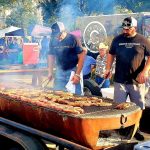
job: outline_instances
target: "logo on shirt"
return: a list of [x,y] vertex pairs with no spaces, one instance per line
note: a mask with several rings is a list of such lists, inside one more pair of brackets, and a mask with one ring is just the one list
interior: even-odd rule
[[119,46],[125,46],[127,48],[133,48],[135,46],[140,46],[140,43],[119,43]]

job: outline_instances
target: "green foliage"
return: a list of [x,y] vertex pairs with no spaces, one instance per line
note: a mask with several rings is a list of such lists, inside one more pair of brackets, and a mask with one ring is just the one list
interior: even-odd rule
[[[5,11],[6,9],[10,11],[10,15],[7,15],[6,18],[6,25],[9,26],[13,25],[14,26],[20,27],[27,31],[27,28],[28,30],[29,26],[34,25],[39,22],[41,18],[40,19],[37,13],[37,7],[36,3],[34,3],[30,0],[5,0],[2,5],[5,6]],[[2,1],[1,2],[2,4]]]
[[[96,15],[105,14],[122,13],[141,12],[144,11],[150,11],[150,2],[147,0],[123,0],[125,1],[117,0],[76,0],[76,4],[78,5],[78,11],[80,11],[80,16],[83,15]],[[60,9],[63,2],[68,0],[44,0],[39,3],[39,7],[41,7],[43,12],[43,15],[45,23],[49,23],[48,24],[59,18],[58,14],[59,10]],[[68,1],[69,2],[67,3],[72,2],[75,0]],[[77,9],[75,7],[75,9],[73,11]]]
[[[5,10],[10,11],[10,15],[6,16],[6,22],[7,26],[13,25],[16,26],[26,29],[31,25],[33,25],[37,23],[40,24],[41,18],[38,16],[37,11],[40,7],[42,9],[42,13],[44,24],[45,26],[49,26],[52,23],[57,20],[59,20],[61,14],[63,9],[62,8],[63,4],[65,6],[69,4],[71,5],[72,4],[73,6],[72,13],[74,13],[74,11],[78,12],[77,16],[88,15],[96,15],[105,14],[122,13],[139,12],[146,11],[150,11],[150,1],[146,0],[123,0],[125,1],[117,0],[0,0],[0,12],[4,11],[3,12],[3,14],[5,14]],[[65,16],[66,15],[71,15],[67,13],[65,15],[65,12],[63,17],[62,15],[61,17],[65,18],[67,22],[67,16]],[[76,19],[75,15],[74,17],[73,15],[73,19]],[[70,23],[73,24],[73,22]]]
[[132,13],[132,11],[126,8],[119,5],[114,7],[115,11],[115,13],[119,14],[128,13]]
[[7,7],[8,7],[17,2],[17,0],[0,0],[0,6]]
[[39,3],[38,7],[42,8],[42,13],[45,26],[46,25],[48,25],[57,20],[58,16],[57,16],[60,6],[60,5],[62,1],[63,0],[44,0],[42,1],[43,0],[39,1]]
[[29,28],[27,27],[31,24],[36,24],[38,19],[36,15],[34,13],[32,8],[32,10],[27,7],[18,6],[17,8],[13,10],[11,14],[7,17],[6,22],[6,23],[9,27],[10,25],[17,26],[23,28]]
[[150,11],[150,2],[147,0],[126,0],[122,1],[118,0],[115,0],[115,3],[124,9],[127,9],[133,12],[143,12]]

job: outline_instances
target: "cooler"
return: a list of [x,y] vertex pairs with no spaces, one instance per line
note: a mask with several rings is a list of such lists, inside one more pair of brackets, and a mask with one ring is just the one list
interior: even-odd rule
[[39,51],[40,51],[38,43],[24,43],[23,46],[23,64],[37,64],[39,61]]

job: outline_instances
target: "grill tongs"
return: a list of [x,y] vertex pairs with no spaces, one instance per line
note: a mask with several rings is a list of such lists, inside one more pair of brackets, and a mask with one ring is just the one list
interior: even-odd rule
[[100,90],[101,89],[104,83],[109,76],[110,74],[109,72],[108,74],[99,85]]
[[48,78],[46,78],[41,84],[42,89],[45,90],[47,89],[49,82],[50,84],[50,79]]

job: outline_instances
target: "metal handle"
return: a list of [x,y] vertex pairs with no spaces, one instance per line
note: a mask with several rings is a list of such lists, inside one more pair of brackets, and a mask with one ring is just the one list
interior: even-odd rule
[[127,117],[122,114],[121,115],[120,119],[121,127],[124,127],[124,125],[127,121]]
[[101,88],[106,80],[105,78],[99,86],[99,88]]

